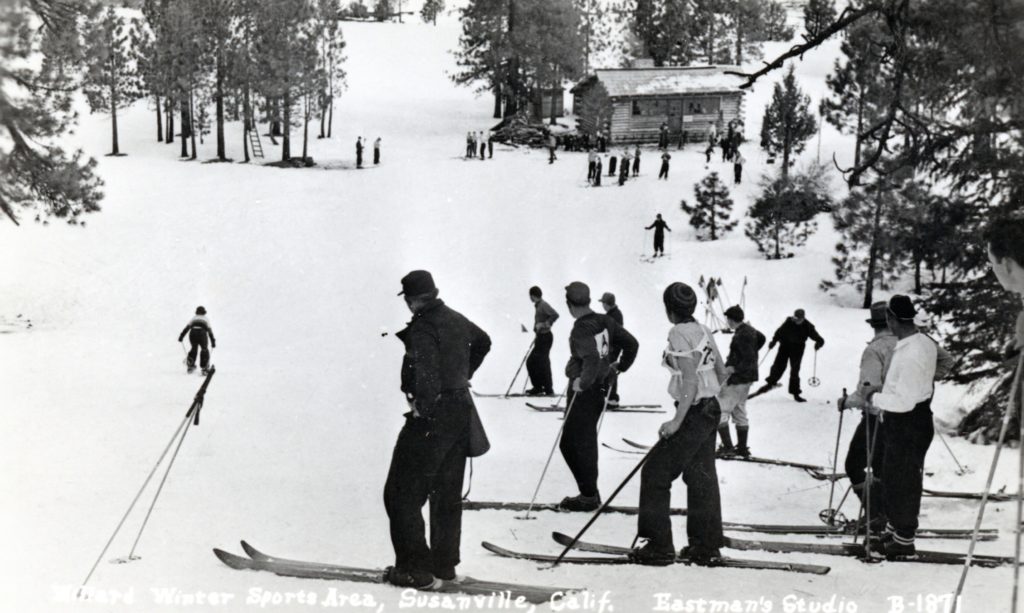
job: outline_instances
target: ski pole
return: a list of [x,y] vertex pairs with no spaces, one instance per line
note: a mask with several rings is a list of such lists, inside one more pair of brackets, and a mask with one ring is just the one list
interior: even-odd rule
[[958,467],[958,475],[962,476],[968,473],[965,468],[958,460],[958,459],[946,440],[946,439],[940,430],[936,429],[935,431],[938,436],[940,440],[951,457]]
[[548,568],[552,569],[559,565],[567,554],[576,544],[590,527],[595,523],[598,518],[611,504],[624,487],[643,466],[647,461],[655,450],[659,449],[664,439],[659,439],[659,441],[654,445],[649,450],[601,506],[595,512],[591,518],[573,538],[556,559]]
[[820,386],[820,380],[816,376],[816,367],[817,361],[818,349],[815,349],[814,356],[812,377],[808,379],[808,384],[812,387],[816,387]]
[[188,355],[188,350],[184,342],[185,341],[179,341],[185,355],[183,359],[183,364],[187,365]]
[[527,351],[522,360],[504,396],[506,398],[508,398],[511,392],[513,386],[535,345],[535,340],[530,343]]
[[[998,462],[1008,429],[1015,401],[1021,406],[1021,376],[1024,369],[1024,351],[1019,356],[1012,384],[1010,394],[1004,414],[989,473],[979,506],[975,525],[962,571],[953,598],[951,613],[956,613],[959,609],[959,601],[961,597],[969,570],[972,564],[974,552],[989,496]],[[1019,545],[1020,521],[1018,521],[1017,528],[1018,539],[1016,552],[1018,556],[1015,561],[1015,567],[1019,568]],[[1017,581],[1017,573],[1015,569],[1014,602],[1013,606],[1016,611]]]
[[1017,497],[1015,547],[1014,558],[1014,576],[1012,592],[1012,613],[1017,613],[1019,578],[1021,561],[1022,517],[1024,513],[1024,478],[1024,422],[1021,418],[1021,409],[1024,405],[1024,392],[1018,380],[1016,392],[1018,423],[1019,428],[1018,433],[1018,488]]
[[741,308],[745,309],[745,291],[747,284],[747,278],[748,277],[744,276],[743,284],[741,289],[740,306]]
[[[550,452],[541,474],[527,510],[525,516],[516,516],[516,519],[531,519],[530,514],[537,498],[542,484],[556,448],[562,435],[569,416],[576,399],[580,395],[576,393],[569,402],[561,425],[556,436]],[[565,391],[572,385],[571,379]]]
[[758,366],[761,366],[766,359],[770,356],[773,350],[774,352],[774,348],[770,348],[768,352],[764,355],[758,363]]
[[607,392],[604,398],[604,403],[599,418],[596,429],[597,434],[599,434],[602,426],[604,416],[607,410],[610,400],[611,393],[614,388],[614,383],[617,378],[617,372],[613,370],[613,374],[609,383]]
[[[834,453],[832,474],[835,475],[837,470],[838,454],[842,429],[845,408],[845,404],[847,397],[847,391],[844,386],[839,408],[840,414]],[[830,493],[828,505],[829,521],[827,525],[834,525],[835,511],[832,506],[834,500],[835,480],[834,477],[831,481]]]

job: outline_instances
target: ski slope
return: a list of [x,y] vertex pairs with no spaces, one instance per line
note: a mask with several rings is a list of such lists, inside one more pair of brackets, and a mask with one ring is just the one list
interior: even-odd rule
[[[640,177],[622,186],[586,187],[586,154],[563,153],[549,166],[546,152],[496,146],[493,161],[463,160],[464,134],[493,126],[490,100],[448,82],[459,25],[450,15],[433,27],[412,19],[407,24],[346,24],[349,86],[335,111],[334,138],[309,145],[318,169],[284,169],[178,161],[178,146],[155,143],[153,112],[142,101],[120,118],[122,158],[99,158],[107,198],[85,227],[0,224],[0,398],[2,525],[8,555],[2,558],[0,604],[9,611],[299,610],[299,592],[369,594],[384,611],[402,610],[401,591],[386,586],[336,585],[232,571],[212,557],[212,546],[236,550],[241,537],[275,554],[364,566],[388,565],[393,560],[381,495],[391,450],[406,408],[398,387],[402,345],[392,336],[408,319],[398,280],[411,269],[431,269],[445,301],[490,333],[494,347],[473,382],[478,391],[504,392],[531,339],[519,327],[533,320],[527,289],[536,283],[560,314],[552,358],[558,387],[571,323],[561,291],[573,279],[616,294],[628,328],[640,341],[639,359],[619,384],[623,402],[670,403],[660,357],[668,330],[660,295],[669,282],[721,276],[732,303],[744,292],[749,321],[768,335],[796,308],[804,308],[827,342],[816,363],[822,387],[805,387],[806,404],[798,405],[780,390],[751,402],[751,448],[758,455],[831,466],[837,421],[834,399],[855,380],[860,351],[871,335],[855,297],[823,295],[817,284],[830,276],[835,235],[825,215],[811,242],[790,261],[766,262],[739,229],[716,243],[695,242],[678,204],[710,170],[731,178],[731,167],[714,159],[707,170],[697,146],[673,154],[670,181],[656,181],[657,153],[645,148]],[[524,551],[557,552],[550,531],[576,533],[586,516],[544,513],[524,522],[504,511],[465,513],[460,571],[481,578],[590,588],[621,612],[656,610],[658,595],[744,602],[834,602],[845,611],[888,611],[895,600],[953,591],[960,568],[863,563],[841,558],[753,553],[748,556],[829,564],[833,573],[823,577],[727,569],[566,566],[541,572],[535,564],[496,558],[477,546],[483,539]],[[131,565],[101,563],[89,585],[133,596],[134,604],[61,603],[61,587],[80,583],[192,400],[201,378],[185,376],[177,335],[200,303],[207,308],[218,342],[201,426],[190,430]],[[481,399],[477,403],[494,449],[473,463],[472,500],[529,500],[561,421],[511,400]],[[809,524],[826,505],[829,488],[794,469],[718,463],[726,520]],[[972,473],[962,477],[937,438],[928,454],[929,487],[980,491],[993,448],[948,441]],[[748,95],[745,184],[731,191],[740,217],[757,193],[756,176],[772,170],[755,144],[775,73]],[[974,570],[967,584],[964,611],[1005,610],[1011,570]],[[664,415],[607,415],[600,439],[653,441]],[[973,526],[974,502],[924,499],[921,523],[938,527]],[[838,44],[795,63],[801,84],[818,103]],[[70,141],[98,157],[109,151],[109,118],[85,114]],[[1000,541],[978,545],[982,553],[1012,554],[1013,505],[992,504],[985,524],[1002,530]],[[596,522],[587,540],[630,544],[636,519],[611,515]],[[608,495],[639,458],[602,449],[600,489]],[[569,471],[556,456],[538,499],[552,502],[575,492]],[[383,165],[361,171],[353,169],[355,137],[383,138]],[[658,212],[670,226],[666,259],[645,264],[652,237],[643,230]],[[955,424],[966,390],[941,385],[934,406],[939,418]],[[820,159],[850,161],[850,140],[824,126]],[[149,500],[146,495],[106,557],[127,555]],[[1014,454],[1007,453],[996,477],[996,487],[1012,484]],[[229,156],[241,159],[241,129],[228,126]],[[616,502],[636,505],[638,480],[632,481]],[[960,552],[965,543],[926,541],[928,547]],[[248,603],[254,589],[282,604]],[[685,523],[674,520],[677,548],[685,544]],[[854,419],[846,417],[839,466]],[[672,504],[685,506],[685,488],[679,483]],[[802,161],[815,159],[819,145],[812,139]],[[208,138],[199,157],[212,159],[215,149]],[[812,354],[808,352],[802,377],[812,376]],[[270,161],[280,151],[263,140]],[[212,592],[231,594],[210,605]],[[188,606],[201,593],[208,604]],[[301,152],[300,129],[291,150]]]

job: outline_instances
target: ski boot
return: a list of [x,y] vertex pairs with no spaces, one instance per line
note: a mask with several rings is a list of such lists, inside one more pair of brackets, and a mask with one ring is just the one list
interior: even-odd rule
[[388,567],[385,571],[385,580],[391,584],[400,587],[413,588],[419,590],[430,590],[439,587],[441,583],[433,574],[427,571],[398,569],[398,567]]
[[808,401],[806,399],[802,397],[800,393],[796,393],[792,394],[795,401],[799,403],[804,403]]
[[716,457],[724,459],[734,457],[737,455],[737,449],[732,446],[720,445],[716,451]]
[[565,511],[589,512],[597,510],[601,504],[601,499],[599,494],[594,496],[585,496],[581,494],[577,496],[565,497],[559,504],[559,509]]
[[735,448],[734,455],[738,457],[747,458],[751,458],[751,453],[750,448],[744,445],[742,446],[738,446]]
[[720,551],[716,548],[710,548],[695,546],[686,546],[679,553],[680,558],[693,564],[703,566],[715,566],[722,558]]
[[675,551],[670,547],[667,548],[655,546],[652,542],[648,541],[644,546],[633,548],[628,555],[630,560],[641,565],[658,566],[667,566],[675,563],[676,559]]
[[187,374],[191,374],[195,372],[196,368],[197,367],[193,364],[189,364],[191,365],[187,365]]

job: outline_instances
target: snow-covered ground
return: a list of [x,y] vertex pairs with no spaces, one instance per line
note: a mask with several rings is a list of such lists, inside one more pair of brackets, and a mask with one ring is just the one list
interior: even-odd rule
[[[830,274],[835,235],[826,217],[808,246],[787,262],[765,262],[739,230],[713,244],[694,242],[678,203],[708,171],[696,147],[673,155],[671,180],[656,182],[656,152],[647,149],[639,180],[587,189],[585,155],[564,153],[550,166],[545,153],[497,146],[493,161],[463,161],[464,134],[491,126],[491,102],[447,81],[459,24],[448,15],[435,27],[419,24],[345,24],[350,88],[336,110],[334,140],[311,142],[311,154],[324,168],[294,170],[178,161],[178,146],[155,143],[152,111],[142,102],[121,118],[122,158],[100,158],[107,196],[103,212],[87,218],[87,228],[0,223],[0,415],[4,542],[0,602],[8,611],[255,610],[250,590],[327,595],[330,584],[229,570],[210,555],[211,546],[233,549],[241,537],[280,555],[380,567],[392,558],[381,494],[392,446],[406,408],[398,389],[401,345],[392,335],[409,317],[398,292],[400,277],[413,268],[431,269],[446,301],[486,329],[495,344],[473,383],[479,391],[504,391],[531,339],[519,329],[533,317],[526,289],[537,283],[562,315],[552,359],[557,375],[567,356],[568,318],[561,290],[571,280],[587,281],[595,294],[612,290],[641,346],[636,365],[620,382],[623,401],[668,403],[660,357],[667,329],[660,292],[671,281],[721,276],[734,303],[744,283],[748,319],[769,335],[794,308],[803,307],[827,341],[816,366],[822,387],[806,388],[807,404],[797,405],[780,391],[751,402],[751,446],[756,454],[831,466],[838,417],[833,400],[854,381],[860,351],[870,336],[863,310],[846,308],[816,288]],[[540,572],[535,564],[496,558],[477,546],[484,539],[525,551],[556,552],[550,531],[576,532],[586,516],[543,513],[527,523],[506,512],[471,512],[464,517],[461,571],[479,577],[552,585],[586,586],[624,612],[653,610],[659,595],[775,604],[835,600],[836,611],[896,611],[894,599],[952,592],[960,568],[864,563],[822,556],[751,553],[749,557],[829,564],[829,576],[721,569],[565,566]],[[134,594],[134,605],[61,602],[59,588],[80,582],[192,400],[201,379],[184,375],[177,336],[198,303],[207,307],[219,343],[201,427],[191,429],[131,565],[101,563],[90,585]],[[528,501],[560,424],[555,414],[532,412],[519,401],[486,399],[477,402],[494,448],[473,464],[472,499]],[[828,487],[793,469],[727,462],[718,464],[726,520],[814,524],[828,499]],[[962,478],[938,439],[928,455],[926,483],[942,489],[981,490],[993,449],[951,439],[948,443],[972,472]],[[775,75],[756,86],[747,99],[747,181],[732,193],[740,216],[750,203],[765,159],[754,145]],[[964,612],[1008,609],[1010,569],[974,569],[968,580]],[[922,523],[936,528],[973,526],[975,502],[925,499]],[[664,416],[610,414],[600,438],[652,440]],[[795,64],[801,83],[818,102],[836,44]],[[98,157],[109,150],[109,119],[85,115],[73,140]],[[993,504],[985,524],[1002,530],[1000,541],[979,545],[981,552],[1012,554],[1013,505]],[[643,229],[660,212],[670,225],[669,257],[652,264],[638,261],[651,239]],[[633,540],[636,519],[611,515],[597,522],[588,539],[627,545]],[[607,496],[639,458],[602,449],[600,485]],[[539,495],[544,502],[575,493],[568,470],[557,456]],[[383,165],[353,171],[355,137],[383,138]],[[372,594],[383,611],[401,610],[399,589],[342,583],[343,593]],[[164,605],[157,594],[233,593],[226,605]],[[935,400],[938,417],[954,423],[965,389],[940,386]],[[145,497],[106,557],[126,556],[149,499]],[[849,140],[825,126],[820,158],[850,159]],[[1006,454],[995,486],[1011,484],[1014,454]],[[241,130],[229,127],[229,155],[240,158]],[[636,479],[620,494],[620,504],[636,504]],[[959,551],[965,543],[927,541],[928,547]],[[677,546],[684,545],[684,522],[675,520]],[[673,494],[676,507],[686,504],[682,483]],[[295,601],[260,610],[303,609]],[[709,168],[725,175],[732,169],[715,160]],[[813,139],[803,157],[812,161],[818,150]],[[847,418],[841,450],[854,427]],[[214,156],[208,139],[200,157]],[[813,374],[810,353],[802,376]]]

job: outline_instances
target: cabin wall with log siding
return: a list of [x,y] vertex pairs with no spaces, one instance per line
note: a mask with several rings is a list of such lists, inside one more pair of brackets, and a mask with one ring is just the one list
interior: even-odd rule
[[[686,114],[685,110],[679,123],[688,134],[688,142],[705,141],[713,125],[718,124],[719,133],[723,132],[731,120],[744,121],[744,101],[742,92],[717,95],[693,95],[658,98],[635,98],[644,101],[653,100],[682,101],[682,108],[686,108],[687,101],[696,99],[719,98],[719,112]],[[610,134],[612,144],[641,143],[658,143],[661,125],[667,123],[672,126],[672,121],[668,113],[651,115],[633,115],[633,98],[613,100],[613,111],[611,119]],[[670,127],[670,138],[674,143],[679,141],[679,129]]]

